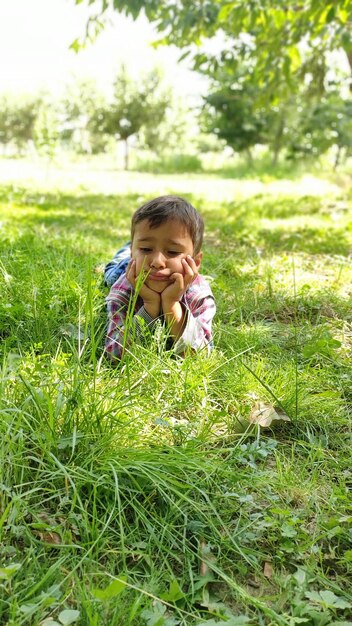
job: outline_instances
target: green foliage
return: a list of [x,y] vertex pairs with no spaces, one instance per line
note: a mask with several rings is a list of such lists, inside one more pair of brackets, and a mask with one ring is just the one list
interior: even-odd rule
[[202,164],[200,160],[196,155],[188,154],[177,154],[176,154],[157,159],[144,160],[138,159],[134,169],[141,172],[161,173],[183,173],[187,172],[189,173],[200,172],[202,169]]
[[27,145],[29,141],[34,139],[35,131],[35,125],[37,117],[41,104],[41,99],[38,97],[27,97],[15,98],[3,95],[0,104],[0,142],[6,145],[12,141],[21,151]]
[[0,102],[0,141],[5,147],[10,144],[12,154],[14,145],[20,151],[24,151],[28,146],[28,142],[32,141],[38,153],[53,158],[59,147],[71,148],[78,154],[96,154],[109,151],[115,144],[117,139],[127,142],[132,135],[139,147],[151,150],[160,155],[165,149],[182,148],[185,144],[188,111],[184,104],[174,98],[171,88],[164,85],[160,72],[156,69],[134,82],[123,67],[115,80],[113,99],[109,103],[98,90],[95,81],[77,79],[67,84],[65,94],[57,101],[45,94],[34,95],[29,101],[27,98],[2,95]]
[[332,93],[327,94],[317,103],[310,107],[306,107],[302,112],[299,121],[298,127],[293,135],[290,148],[291,154],[294,158],[298,158],[303,155],[310,154],[318,156],[325,152],[331,147],[336,146],[337,150],[335,165],[338,165],[342,151],[346,156],[351,153],[352,143],[352,99],[342,99],[337,93]]
[[52,159],[54,157],[59,144],[60,133],[59,126],[59,115],[54,103],[48,100],[43,98],[42,102],[37,114],[34,127],[33,136],[35,146],[39,154],[43,154]]
[[[221,0],[207,0],[193,3],[183,0],[177,3],[134,0],[133,4],[123,0],[101,3],[95,0],[89,4],[98,5],[100,18],[109,7],[136,18],[142,10],[163,36],[156,44],[174,44],[185,51],[180,58],[191,56],[194,69],[206,74],[212,81],[211,93],[205,97],[206,114],[203,118],[203,128],[224,140],[236,151],[245,152],[251,162],[251,148],[256,144],[266,144],[271,151],[273,163],[277,163],[281,150],[286,149],[290,157],[306,155],[320,155],[333,146],[337,148],[336,166],[343,154],[347,154],[350,147],[350,102],[325,106],[319,103],[329,88],[332,73],[338,92],[344,85],[345,93],[351,84],[352,61],[351,34],[352,0],[302,0],[280,3],[271,0],[244,2]],[[339,68],[332,67],[332,51],[338,51],[346,60],[350,71],[340,72]],[[216,52],[210,52],[215,46],[207,46],[214,38]]]
[[232,86],[219,85],[218,90],[211,93],[205,97],[205,114],[203,114],[203,124],[205,132],[212,132],[220,139],[225,140],[227,144],[237,152],[249,152],[252,147],[260,143],[265,143],[264,135],[267,130],[267,118],[265,111],[255,108],[257,95],[257,89],[253,87],[246,88],[242,86],[237,88]]
[[160,119],[158,106],[151,106],[151,115],[147,125],[143,126],[138,136],[138,146],[145,149],[149,149],[159,156],[168,154],[172,151],[181,152],[187,145],[187,140],[189,141],[190,130],[196,125],[196,118],[189,119],[191,112],[181,97],[176,98],[170,86],[164,92],[164,100],[162,104],[162,110],[165,108],[163,117]]
[[7,97],[4,94],[1,99],[0,106],[0,142],[6,146],[13,138],[12,129],[13,109]]
[[60,134],[62,141],[68,143],[73,146],[76,152],[84,154],[90,153],[95,154],[103,152],[108,148],[109,139],[94,121],[98,111],[105,106],[105,98],[99,91],[94,80],[82,80],[76,79],[75,81],[67,84],[65,93],[60,104],[62,115],[62,120]]
[[144,128],[144,139],[147,146],[154,149],[158,142],[158,128],[164,119],[170,98],[169,93],[161,90],[161,78],[157,69],[151,72],[142,80],[132,81],[123,65],[115,80],[113,101],[107,106],[97,110],[93,116],[91,126],[102,132],[124,141],[126,146],[125,159],[125,169],[128,169],[128,139],[133,136],[137,136]]
[[[278,3],[272,0],[254,1],[247,3],[223,0],[207,0],[191,4],[186,0],[181,0],[177,5],[164,0],[159,2],[151,1],[147,3],[137,0],[132,3],[126,0],[99,3],[100,0],[89,2],[98,6],[101,15],[110,5],[116,10],[132,16],[135,20],[143,9],[148,19],[156,23],[157,29],[163,36],[159,43],[174,44],[188,52],[192,51],[195,68],[213,72],[221,66],[233,68],[241,64],[249,52],[254,63],[253,69],[259,89],[264,90],[269,94],[275,92],[277,85],[284,79],[289,84],[298,69],[303,67],[302,46],[309,51],[308,56],[321,57],[326,50],[344,49],[350,60],[351,50],[351,38],[350,25],[352,10],[351,0],[299,0],[295,2]],[[220,52],[214,55],[204,51],[194,52],[194,43],[199,45],[204,38],[211,38],[220,32],[224,36]]]
[[108,600],[117,596],[121,594],[125,588],[126,579],[127,578],[123,576],[111,582],[108,586],[103,589],[93,589],[92,592],[93,596],[99,600],[103,601]]

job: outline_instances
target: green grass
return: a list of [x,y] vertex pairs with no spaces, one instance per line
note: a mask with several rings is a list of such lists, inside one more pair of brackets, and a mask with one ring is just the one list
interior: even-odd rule
[[[215,348],[209,359],[200,354],[180,360],[162,349],[162,339],[150,349],[138,348],[115,369],[106,362],[102,350],[105,327],[104,288],[101,269],[119,245],[128,239],[130,214],[150,193],[93,194],[87,190],[61,193],[47,188],[4,185],[0,193],[1,222],[0,239],[1,433],[0,456],[0,623],[10,626],[47,624],[159,626],[214,624],[293,625],[318,626],[352,624],[351,475],[352,324],[351,301],[351,264],[352,232],[351,199],[345,184],[336,183],[329,195],[293,193],[292,180],[288,192],[251,194],[231,202],[186,194],[205,216],[207,228],[203,272],[210,277],[218,308],[215,330]],[[291,418],[270,429],[249,425],[248,419],[258,401],[285,412]]]

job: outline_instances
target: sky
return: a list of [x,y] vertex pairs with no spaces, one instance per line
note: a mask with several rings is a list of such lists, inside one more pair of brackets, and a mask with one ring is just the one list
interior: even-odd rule
[[149,44],[159,37],[143,15],[135,23],[129,18],[111,13],[111,22],[98,37],[94,44],[89,44],[77,54],[68,48],[74,40],[84,35],[86,22],[89,15],[89,9],[85,4],[75,5],[73,0],[0,0],[0,92],[32,93],[44,88],[55,94],[62,93],[64,84],[75,77],[96,79],[101,90],[107,92],[121,63],[125,63],[131,74],[135,78],[157,65],[163,69],[166,82],[173,84],[176,93],[183,94],[192,103],[204,89],[205,79],[187,69],[187,62],[176,62],[181,53],[177,48],[161,47],[155,50]]

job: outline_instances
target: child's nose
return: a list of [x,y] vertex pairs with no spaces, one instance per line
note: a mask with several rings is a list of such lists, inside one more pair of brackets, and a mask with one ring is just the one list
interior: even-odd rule
[[163,267],[165,267],[165,259],[164,255],[160,252],[155,252],[151,260],[151,267],[156,268],[154,269],[159,269]]

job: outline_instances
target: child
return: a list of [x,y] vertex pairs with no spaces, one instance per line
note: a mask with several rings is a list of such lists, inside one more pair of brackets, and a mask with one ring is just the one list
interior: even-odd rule
[[[131,228],[131,245],[127,244],[105,268],[105,276],[107,284],[112,285],[107,301],[109,321],[106,340],[106,351],[113,358],[120,358],[124,350],[128,345],[129,336],[124,336],[126,332],[135,336],[137,340],[143,341],[143,327],[147,327],[150,335],[153,331],[158,320],[167,325],[175,352],[181,355],[190,348],[194,350],[210,349],[212,340],[211,325],[215,310],[215,301],[209,285],[199,272],[202,256],[201,250],[204,226],[203,220],[191,204],[178,196],[162,196],[147,202],[133,214]],[[125,322],[128,310],[133,302],[133,320],[125,332]],[[138,280],[137,298],[134,291]],[[138,278],[142,272],[143,278],[142,282]]]

